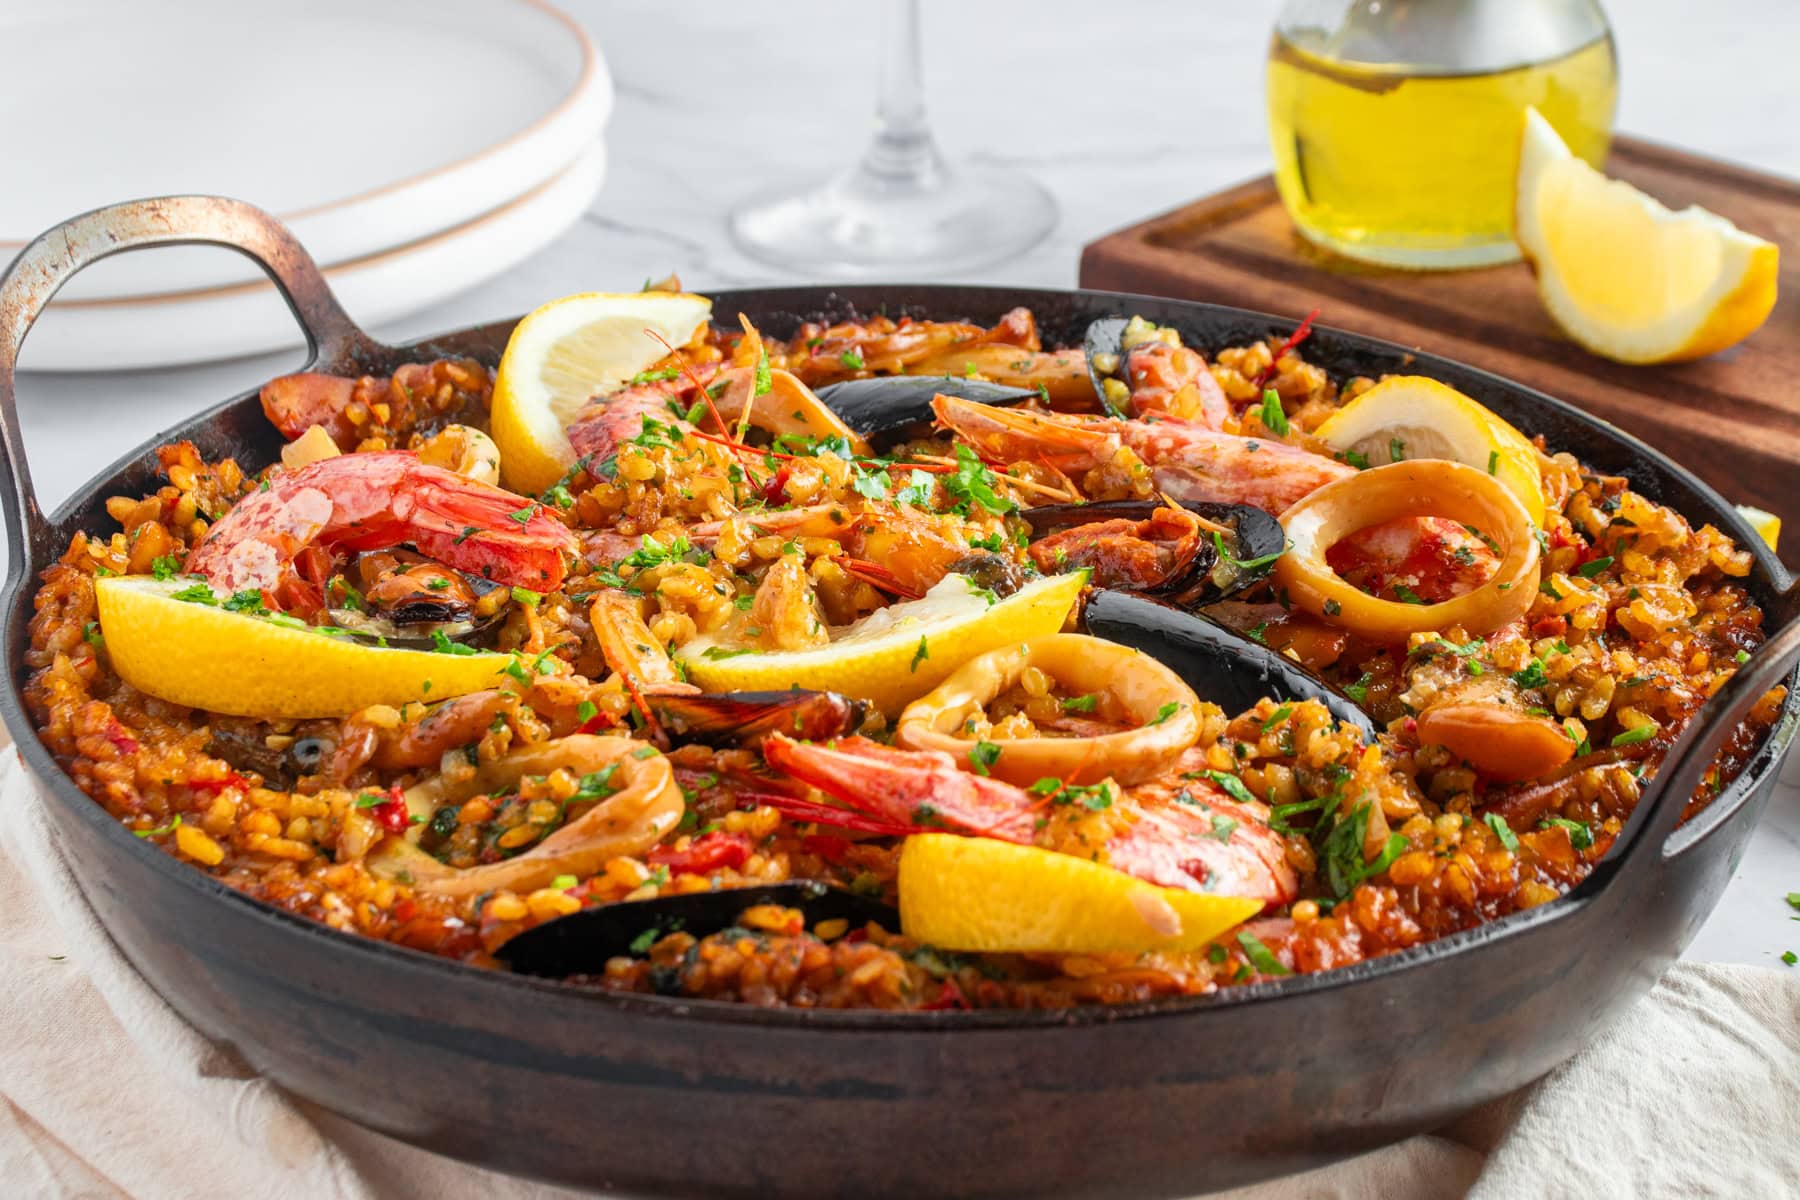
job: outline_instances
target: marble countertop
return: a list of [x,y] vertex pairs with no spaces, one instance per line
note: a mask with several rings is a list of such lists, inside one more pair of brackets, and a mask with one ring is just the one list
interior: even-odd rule
[[[874,20],[826,0],[786,0],[781,6],[667,5],[650,0],[558,0],[590,29],[608,57],[619,95],[608,137],[611,177],[585,219],[551,247],[484,287],[374,331],[395,340],[519,313],[569,291],[627,288],[674,270],[696,291],[777,280],[729,246],[723,219],[734,200],[783,180],[834,169],[859,153],[870,126]],[[1039,286],[1073,286],[1080,246],[1101,234],[1268,170],[1262,108],[1262,54],[1278,3],[1204,4],[1123,0],[1100,6],[1055,0],[952,6],[934,0],[925,4],[926,83],[939,139],[952,159],[1022,167],[1054,192],[1062,213],[1051,237],[1025,255],[967,281]],[[1800,90],[1793,86],[1791,52],[1800,41],[1800,6],[1789,0],[1715,0],[1700,23],[1685,0],[1634,0],[1610,5],[1623,68],[1619,126],[1625,131],[1800,178]],[[301,363],[298,341],[293,352],[178,369],[101,374],[27,375],[19,390],[23,425],[42,499],[53,507],[103,463],[197,409]],[[1769,965],[1800,940],[1785,894],[1800,889],[1800,755],[1795,755],[1727,894],[1688,952],[1690,958]]]

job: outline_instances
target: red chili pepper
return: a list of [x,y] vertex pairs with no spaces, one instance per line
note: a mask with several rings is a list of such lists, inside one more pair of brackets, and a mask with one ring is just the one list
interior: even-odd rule
[[128,756],[134,756],[142,750],[140,744],[121,723],[114,719],[110,719],[104,735],[112,746],[122,754]]
[[824,834],[811,834],[802,839],[802,849],[832,864],[841,863],[847,855],[853,843],[848,839],[840,836]]
[[713,871],[739,867],[749,858],[752,841],[745,835],[714,830],[692,841],[686,850],[676,850],[659,846],[648,852],[647,858],[652,865],[666,866],[672,876],[687,874],[707,874]]
[[388,799],[368,809],[370,817],[390,832],[396,834],[403,834],[407,831],[410,821],[410,813],[399,787],[395,786],[389,789]]
[[417,913],[417,903],[410,898],[402,900],[395,905],[392,911],[392,916],[397,922],[404,923],[410,921]]
[[945,977],[938,997],[930,1003],[920,1006],[921,1011],[927,1011],[951,1009],[967,1010],[972,1007],[952,977]]
[[234,771],[228,771],[224,778],[216,780],[189,780],[189,787],[193,790],[210,794],[216,794],[228,788],[235,787],[247,789],[251,786],[249,779]]
[[616,724],[616,720],[608,713],[601,712],[580,725],[575,732],[579,734],[591,734]]
[[1313,322],[1321,310],[1315,307],[1272,356],[1269,365],[1260,373],[1253,386],[1260,392],[1274,376],[1279,360],[1302,342],[1310,335]]
[[792,465],[784,463],[761,487],[757,494],[766,504],[777,505],[789,503],[789,498],[784,488],[792,473]]

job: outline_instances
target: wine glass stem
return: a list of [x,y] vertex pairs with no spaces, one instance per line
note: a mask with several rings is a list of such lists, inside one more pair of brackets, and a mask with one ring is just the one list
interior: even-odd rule
[[927,125],[923,91],[919,0],[890,1],[877,5],[883,14],[882,28],[883,44],[877,96],[877,129],[859,168],[887,187],[926,189],[938,183],[945,168]]

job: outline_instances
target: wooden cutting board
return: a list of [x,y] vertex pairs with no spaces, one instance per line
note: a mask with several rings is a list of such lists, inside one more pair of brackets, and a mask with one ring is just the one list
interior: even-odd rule
[[1297,318],[1318,306],[1320,323],[1389,340],[1472,364],[1536,387],[1635,433],[1697,472],[1729,499],[1768,509],[1784,518],[1788,548],[1800,540],[1800,184],[1633,139],[1618,138],[1607,169],[1676,208],[1696,202],[1781,246],[1780,299],[1765,326],[1738,347],[1693,363],[1650,367],[1624,366],[1592,356],[1562,335],[1541,307],[1530,272],[1521,264],[1459,272],[1406,272],[1352,262],[1313,246],[1296,232],[1267,176],[1105,237],[1085,248],[1080,269],[1081,286],[1217,302]]

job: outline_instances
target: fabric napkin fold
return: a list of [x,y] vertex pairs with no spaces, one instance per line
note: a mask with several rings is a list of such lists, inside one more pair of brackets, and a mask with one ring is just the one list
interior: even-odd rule
[[[7,1197],[316,1197],[328,1200],[553,1200],[579,1193],[521,1181],[438,1157],[356,1126],[276,1088],[180,1019],[125,962],[82,897],[16,752],[0,749],[0,970],[7,984],[0,1019],[0,1178]],[[1434,1134],[1414,1138],[1333,1167],[1226,1193],[1229,1200],[1580,1197],[1682,1195],[1781,1196],[1800,1189],[1800,974],[1750,967],[1680,964],[1625,1019],[1545,1079]]]

